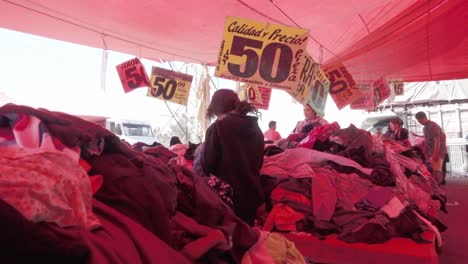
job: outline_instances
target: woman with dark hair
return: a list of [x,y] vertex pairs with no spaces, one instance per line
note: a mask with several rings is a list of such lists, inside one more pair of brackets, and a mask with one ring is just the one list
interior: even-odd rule
[[228,89],[220,89],[214,93],[210,104],[207,111],[209,117],[217,116],[217,120],[207,129],[204,146],[204,150],[201,156],[201,165],[205,175],[213,174],[232,186],[233,192],[234,212],[243,220],[253,226],[257,208],[264,202],[263,191],[261,187],[259,172],[263,162],[264,142],[264,136],[257,123],[257,117],[246,115],[252,113],[258,116],[258,109],[245,101],[240,101],[236,93]]
[[170,140],[170,146],[172,146],[178,144],[182,144],[182,142],[181,142],[179,137],[177,136],[172,136]]
[[408,130],[402,127],[403,123],[401,119],[399,118],[394,118],[390,121],[389,125],[392,131],[392,139],[396,141],[398,141],[402,143],[407,147],[411,147],[411,145],[408,138],[409,138],[409,134]]

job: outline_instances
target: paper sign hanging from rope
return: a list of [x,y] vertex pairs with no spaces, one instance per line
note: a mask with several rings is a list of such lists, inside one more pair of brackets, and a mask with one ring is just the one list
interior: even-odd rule
[[404,95],[404,82],[400,80],[396,81],[394,81],[392,82],[393,86],[393,90],[395,95],[398,96]]
[[310,93],[309,97],[307,101],[308,105],[310,105],[319,116],[323,116],[329,92],[330,82],[326,75],[321,68],[317,65],[313,86]]
[[359,83],[357,86],[359,87],[361,94],[361,96],[350,104],[350,108],[353,109],[359,109],[366,110],[370,111],[375,109],[373,97],[374,92],[373,87],[373,82],[367,82],[365,83]]
[[339,110],[348,105],[360,97],[360,91],[352,77],[343,64],[339,63],[324,69],[330,82],[330,87],[329,92]]
[[299,70],[303,60],[303,55],[306,49],[308,34],[308,30],[280,25],[266,23],[234,17],[227,17],[225,24],[223,37],[216,67],[215,76],[242,82],[249,83],[265,87],[281,89],[289,91],[297,87]]
[[376,107],[391,95],[391,90],[385,78],[382,78],[374,82],[373,87],[373,91],[374,91],[373,95],[374,107]]
[[258,86],[254,85],[249,85],[248,89],[247,87],[248,102],[253,104],[254,105],[259,109],[267,110],[270,105],[271,92],[271,88]]
[[302,104],[306,103],[312,107],[317,114],[323,116],[327,98],[329,92],[330,82],[326,76],[326,74],[320,68],[319,64],[314,61],[308,54],[306,54],[304,60],[303,66],[300,71],[299,78],[300,81],[298,87],[290,93],[296,100]]
[[147,87],[149,84],[148,77],[145,69],[143,65],[137,57],[133,59],[125,62],[116,66],[117,71],[123,87],[125,93],[131,92],[135,89],[142,87]]
[[318,115],[323,116],[327,98],[329,92],[330,82],[327,77],[325,73],[321,70],[319,64],[317,63],[306,53],[304,58],[304,62],[299,75],[299,79],[300,81],[298,87],[290,93],[296,100],[302,104],[306,103],[311,106]]
[[272,89],[267,87],[261,87],[246,83],[248,84],[243,84],[240,86],[239,95],[240,100],[247,100],[247,101],[255,106],[260,109],[267,110],[268,110],[272,91]]
[[154,97],[159,99],[164,100],[183,105],[187,105],[190,91],[191,84],[193,76],[153,66],[150,81],[151,86],[148,87],[147,96]]

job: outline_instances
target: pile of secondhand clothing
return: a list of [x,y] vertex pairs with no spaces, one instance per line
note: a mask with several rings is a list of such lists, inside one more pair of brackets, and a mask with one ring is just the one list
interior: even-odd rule
[[417,148],[407,148],[395,141],[384,141],[352,125],[345,129],[340,129],[337,122],[329,125],[317,127],[308,134],[295,134],[267,148],[269,154],[265,158],[261,172],[265,195],[268,199],[265,213],[261,221],[262,229],[289,232],[306,232],[319,236],[325,236],[329,234],[337,234],[339,239],[347,242],[382,243],[394,237],[407,237],[419,242],[428,242],[423,234],[429,231],[434,232],[440,247],[442,241],[439,234],[448,228],[437,219],[440,211],[446,212],[446,196],[433,178]]
[[163,263],[282,263],[287,260],[291,263],[305,263],[304,258],[289,241],[280,235],[252,228],[235,216],[229,206],[224,203],[206,182],[187,168],[170,162],[176,155],[162,146],[152,146],[142,151],[135,151],[113,134],[98,125],[64,113],[9,104],[0,108],[0,237],[0,263],[84,263],[108,264]]

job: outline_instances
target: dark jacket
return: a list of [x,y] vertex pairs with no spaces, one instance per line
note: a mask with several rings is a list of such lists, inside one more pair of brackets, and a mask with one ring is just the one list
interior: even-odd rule
[[394,132],[393,133],[393,139],[397,141],[403,141],[408,140],[409,136],[409,133],[407,129],[405,128],[400,128],[398,131]]
[[260,183],[260,177],[259,172],[263,162],[264,143],[263,134],[258,125],[256,117],[233,114],[229,114],[221,120],[218,120],[209,127],[206,134],[205,145],[205,149],[202,155],[201,163],[203,170],[206,175],[213,174],[226,182],[232,186],[234,193],[234,208],[237,216],[248,223],[253,224],[257,207],[264,201],[263,192]]

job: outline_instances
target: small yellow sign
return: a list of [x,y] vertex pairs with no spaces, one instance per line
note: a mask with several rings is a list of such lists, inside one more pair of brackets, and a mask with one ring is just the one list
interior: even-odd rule
[[187,105],[190,91],[191,84],[193,76],[153,66],[152,69],[152,73],[150,79],[150,86],[147,92],[147,96],[154,97],[159,99],[164,100],[183,105]]
[[404,95],[404,83],[402,80],[392,81],[394,92],[395,95],[398,96]]
[[280,89],[291,91],[297,87],[299,80],[299,71],[302,64],[306,48],[309,30],[260,22],[234,17],[227,17],[225,25],[223,37],[216,67],[215,76],[241,82],[250,83],[255,85]]

